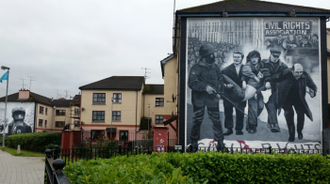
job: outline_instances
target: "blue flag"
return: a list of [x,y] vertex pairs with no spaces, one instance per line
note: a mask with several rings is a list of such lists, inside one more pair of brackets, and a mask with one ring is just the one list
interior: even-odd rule
[[2,82],[2,80],[8,80],[8,71],[4,74],[3,75],[0,79],[1,84]]

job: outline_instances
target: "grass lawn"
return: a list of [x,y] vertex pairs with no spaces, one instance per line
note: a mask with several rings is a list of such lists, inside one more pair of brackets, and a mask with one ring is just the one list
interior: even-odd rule
[[31,152],[32,151],[21,150],[19,155],[18,153],[17,155],[17,149],[12,148],[5,146],[4,152],[5,151],[14,156],[18,156],[31,157],[45,157],[45,153]]

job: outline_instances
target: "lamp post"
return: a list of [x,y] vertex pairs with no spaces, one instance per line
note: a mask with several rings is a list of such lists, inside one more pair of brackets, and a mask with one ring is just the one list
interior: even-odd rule
[[149,138],[149,134],[150,134],[149,130],[150,126],[149,124],[150,120],[150,104],[148,104],[148,140]]
[[111,119],[111,125],[110,128],[111,126],[110,131],[110,139],[112,139],[112,129],[113,115],[113,100],[114,100],[112,96],[111,100],[112,104],[111,102],[111,116],[112,114]]
[[5,145],[5,137],[6,121],[6,116],[7,108],[8,92],[9,76],[9,72],[10,68],[5,66],[1,66],[2,71],[3,70],[7,70],[8,74],[7,72],[7,79],[6,90],[5,105],[4,119],[3,130],[3,134],[2,147],[2,151],[4,151]]

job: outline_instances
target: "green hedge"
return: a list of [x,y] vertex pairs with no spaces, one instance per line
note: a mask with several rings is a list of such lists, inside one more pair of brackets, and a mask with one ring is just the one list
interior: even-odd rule
[[150,155],[124,156],[107,159],[99,159],[87,161],[82,160],[72,163],[65,167],[64,171],[72,183],[330,183],[330,157],[318,155],[299,154],[262,154],[260,153],[252,155],[248,154],[235,154],[225,153],[207,152],[205,153],[187,153],[183,154],[177,153],[162,153],[160,154],[154,153]]
[[14,134],[7,137],[6,136],[5,142],[6,146],[12,147],[13,148],[17,148],[17,145],[21,145],[21,149],[24,150],[39,152],[44,153],[46,149],[55,147],[53,146],[56,145],[61,145],[61,133],[55,132],[41,132],[37,133],[32,133]]

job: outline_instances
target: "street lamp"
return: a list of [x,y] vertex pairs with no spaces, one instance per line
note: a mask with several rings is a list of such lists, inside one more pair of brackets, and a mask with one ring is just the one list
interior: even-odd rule
[[114,99],[112,96],[111,100],[112,104],[111,102],[111,116],[112,114],[111,118],[111,122],[110,135],[110,139],[112,139],[112,129],[113,115],[113,103]]
[[150,134],[149,130],[150,126],[149,124],[150,118],[150,104],[148,104],[148,140],[149,138],[149,134]]
[[6,116],[7,108],[8,92],[9,76],[9,72],[10,68],[5,66],[1,66],[2,71],[3,70],[7,70],[7,79],[6,90],[5,105],[4,119],[3,130],[3,134],[2,147],[2,151],[4,151],[5,145],[5,137],[6,121]]

